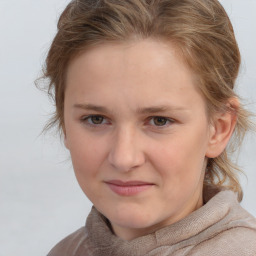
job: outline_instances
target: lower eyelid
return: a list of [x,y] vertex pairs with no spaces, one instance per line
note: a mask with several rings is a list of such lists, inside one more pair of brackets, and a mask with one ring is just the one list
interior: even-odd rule
[[[86,116],[82,116],[79,121],[85,125],[87,125],[93,127],[107,125],[111,124],[111,122],[105,117],[101,115],[88,115]],[[176,122],[174,119],[169,118],[161,116],[152,116],[148,118],[145,124],[149,124],[151,126],[155,128],[162,129],[160,128],[165,128],[171,125]],[[162,125],[160,125],[150,124],[151,120],[152,122],[154,118],[162,118],[166,120],[166,124]],[[101,117],[103,118],[102,123],[97,124],[93,124],[95,123],[89,121],[91,117],[92,118],[96,116]]]
[[[107,118],[103,117],[105,116],[97,115],[87,115],[89,116],[84,116],[80,118],[80,122],[84,124],[89,126],[94,127],[100,126],[107,125],[110,123]],[[88,121],[92,118],[96,116],[104,118],[103,119],[102,123],[97,124],[93,124],[95,123]]]
[[162,125],[158,125],[160,126],[152,124],[152,126],[159,127],[159,128],[161,127],[165,127],[175,122],[173,119],[162,116],[155,116],[148,118],[148,120],[149,124],[151,121],[154,121],[154,118],[161,118],[165,119],[166,123],[167,124]]

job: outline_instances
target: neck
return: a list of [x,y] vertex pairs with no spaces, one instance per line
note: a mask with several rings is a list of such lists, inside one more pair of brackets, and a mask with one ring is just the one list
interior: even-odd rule
[[191,213],[196,210],[203,206],[203,197],[202,193],[201,193],[197,200],[191,205],[187,205],[185,209],[183,209],[181,213],[177,214],[175,214],[171,216],[165,220],[159,223],[151,225],[148,227],[137,228],[133,228],[125,227],[111,223],[112,231],[113,229],[114,234],[124,240],[129,241],[130,241],[139,237],[140,237],[151,234],[155,232],[160,229],[173,224],[183,219]]

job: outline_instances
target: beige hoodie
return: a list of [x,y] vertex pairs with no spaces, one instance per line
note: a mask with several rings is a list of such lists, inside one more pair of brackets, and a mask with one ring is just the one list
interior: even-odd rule
[[208,192],[204,197],[206,204],[183,219],[178,222],[159,230],[154,233],[129,241],[124,241],[113,234],[107,219],[103,216],[93,207],[86,221],[86,226],[78,230],[63,240],[52,249],[48,256],[141,256],[145,255],[150,256],[186,256],[190,255],[197,256],[256,256],[256,219],[241,207],[232,191],[216,191]]

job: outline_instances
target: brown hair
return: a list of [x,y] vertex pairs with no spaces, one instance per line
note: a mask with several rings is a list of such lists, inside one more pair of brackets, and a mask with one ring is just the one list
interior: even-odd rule
[[[47,128],[57,124],[60,130],[64,129],[64,118],[63,111],[65,91],[65,79],[66,71],[70,61],[77,55],[88,47],[106,42],[124,42],[128,40],[133,40],[147,38],[154,38],[174,43],[191,69],[196,74],[198,86],[206,100],[209,116],[216,111],[233,111],[232,106],[227,109],[227,103],[230,98],[237,97],[233,89],[238,74],[240,63],[240,54],[231,23],[224,9],[217,0],[74,0],[66,7],[59,20],[57,33],[50,48],[46,62],[45,77],[49,79],[48,93],[54,97],[56,107],[56,111]],[[249,113],[240,105],[238,110],[236,110],[237,122],[233,137],[233,142],[218,158],[208,159],[208,163],[204,182],[205,186],[227,187],[238,193],[238,199],[242,200],[242,190],[236,174],[239,169],[230,159],[229,154],[241,144],[244,135],[250,126]]]

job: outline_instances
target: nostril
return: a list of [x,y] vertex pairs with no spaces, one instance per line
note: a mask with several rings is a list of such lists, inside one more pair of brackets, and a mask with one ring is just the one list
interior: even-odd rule
[[141,166],[144,162],[145,161],[144,158],[143,152],[139,152],[141,151],[134,149],[131,151],[127,152],[119,150],[112,150],[109,154],[108,160],[109,162],[116,170],[126,172],[133,170]]
[[140,142],[141,138],[136,139],[136,127],[127,125],[119,129],[113,138],[110,148],[108,159],[109,162],[116,170],[126,172],[133,170],[137,168],[143,164],[145,160],[144,161],[144,156],[142,148],[143,143]]

